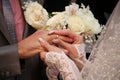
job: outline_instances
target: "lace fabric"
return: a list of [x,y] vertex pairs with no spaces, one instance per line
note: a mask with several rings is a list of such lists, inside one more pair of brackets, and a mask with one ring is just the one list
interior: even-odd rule
[[49,80],[58,80],[57,77],[59,73],[59,71],[57,69],[49,67],[46,68],[46,73]]
[[64,52],[60,53],[52,52],[48,52],[46,55],[46,57],[45,61],[48,66],[46,71],[47,75],[49,78],[49,80],[57,80],[58,72],[59,74],[59,71],[62,76],[63,80],[83,80],[81,79],[81,75],[80,71],[81,67],[79,66],[84,65],[84,62],[80,60],[82,56],[85,62],[86,58],[85,57],[85,45],[83,44],[76,44],[74,45],[77,50],[78,54],[78,58],[72,58],[72,59],[67,56],[67,54],[66,56]]
[[[62,76],[63,80],[81,80],[80,77],[80,73],[77,67],[73,61],[67,56],[66,57],[65,53],[59,53],[53,52],[49,52],[46,54],[46,58],[45,61],[49,68],[55,69],[56,70],[57,69],[60,73]],[[50,79],[48,80],[53,80],[51,78],[53,77],[50,78],[49,74],[48,76],[49,76]]]
[[78,55],[78,57],[76,58],[71,57],[77,66],[80,71],[81,71],[82,67],[87,63],[85,62],[88,62],[86,58],[85,45],[84,43],[80,44],[74,44],[75,47],[77,51]]
[[83,55],[86,60],[86,55],[85,48],[85,44],[83,43],[79,44],[76,44],[74,45],[77,50],[78,54],[78,58],[82,56]]

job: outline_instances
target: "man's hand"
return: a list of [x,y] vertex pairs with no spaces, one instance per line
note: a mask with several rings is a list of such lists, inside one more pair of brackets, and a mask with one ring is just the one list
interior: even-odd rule
[[56,38],[56,35],[47,35],[47,32],[40,30],[37,31],[28,37],[18,43],[18,47],[19,57],[22,58],[28,58],[33,56],[39,53],[39,51],[40,53],[42,49],[43,51],[43,49],[40,44],[39,39],[40,38],[42,38],[49,42],[53,39]]

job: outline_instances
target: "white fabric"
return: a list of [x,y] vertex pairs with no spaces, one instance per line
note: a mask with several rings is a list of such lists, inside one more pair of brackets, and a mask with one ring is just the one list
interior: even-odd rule
[[[47,71],[47,73],[49,80],[57,80],[57,75],[55,73],[61,72],[60,73],[62,76],[63,80],[82,80],[81,77],[81,75],[79,69],[76,65],[74,61],[69,58],[64,52],[60,53],[53,52],[49,52],[46,54],[46,58],[45,61],[48,66]],[[75,45],[78,52],[78,58],[74,59],[79,63],[76,64],[79,64],[80,62],[80,66],[82,62],[82,65],[84,65],[84,62],[80,61],[79,58],[82,56],[80,55],[85,55],[84,46],[84,44],[80,44],[78,45],[79,44]]]
[[120,7],[120,0],[118,2],[118,3],[106,25],[107,29],[104,31],[102,31],[102,33],[97,42],[94,46],[90,56],[88,60],[90,61],[90,63],[86,63],[86,64],[82,70],[81,72],[83,80],[120,80],[120,9],[119,11]]
[[[74,45],[77,50],[78,54],[78,58],[75,58],[74,60],[82,64],[83,65],[85,65],[85,62],[88,60],[86,58],[85,45],[84,43],[80,44],[76,44]],[[80,59],[82,56],[84,60],[81,61]]]
[[[53,52],[49,52],[46,54],[46,58],[45,61],[49,68],[52,68],[56,70],[57,69],[60,73],[62,76],[63,80],[81,80],[80,77],[80,73],[77,67],[73,61],[67,56],[66,55],[65,53],[59,53]],[[48,76],[50,79],[48,80],[52,80],[54,78],[50,78],[49,74]],[[48,71],[47,75],[49,73]]]
[[86,57],[86,53],[84,49],[85,49],[85,44],[83,43],[79,44],[76,44],[74,45],[77,50],[78,54],[78,57],[81,57],[81,55],[84,55],[85,59]]
[[[48,66],[49,70],[48,68],[47,72],[49,79],[50,80],[57,80],[57,75],[53,74],[55,73],[59,73],[63,75],[62,76],[63,80],[120,80],[120,57],[119,50],[115,49],[114,48],[109,50],[108,52],[104,52],[104,46],[101,46],[100,51],[102,53],[98,54],[96,53],[95,55],[93,52],[89,59],[89,62],[84,56],[85,63],[78,58],[81,57],[81,55],[85,55],[84,50],[84,45],[82,44],[77,45],[79,44],[75,45],[77,50],[78,50],[79,54],[77,59],[76,57],[75,61],[70,59],[66,54],[65,56],[65,53],[48,52],[46,55],[46,57],[45,61]],[[83,66],[84,64],[84,67],[81,72],[80,72],[78,64],[82,65],[81,64],[81,62]],[[117,44],[113,44],[114,47]],[[114,51],[117,51],[115,54]],[[76,63],[77,60],[77,65]],[[119,44],[118,46],[120,46]]]
[[[53,74],[55,73],[59,73],[59,71],[62,76],[63,80],[120,80],[120,53],[119,55],[120,49],[115,48],[107,50],[106,50],[107,52],[104,51],[105,47],[104,47],[104,44],[102,44],[103,46],[99,47],[101,49],[97,49],[102,53],[99,54],[95,51],[93,51],[97,53],[92,53],[89,59],[89,61],[85,58],[85,54],[84,50],[85,45],[83,44],[76,44],[75,46],[78,52],[78,58],[77,58],[73,60],[72,60],[66,55],[65,54],[65,53],[48,52],[46,55],[46,57],[45,61],[48,66],[47,74],[49,78],[49,80],[57,80],[57,75]],[[84,64],[84,67],[81,72],[78,65],[79,63],[81,66],[81,62],[83,66]],[[84,55],[84,59],[85,63],[84,62],[80,60],[81,55]],[[120,45],[120,43],[115,42],[113,45],[114,47],[115,45],[119,46],[120,46]],[[118,33],[115,37],[118,37]],[[119,45],[116,45],[118,44],[119,44]],[[77,65],[76,63],[77,61]]]

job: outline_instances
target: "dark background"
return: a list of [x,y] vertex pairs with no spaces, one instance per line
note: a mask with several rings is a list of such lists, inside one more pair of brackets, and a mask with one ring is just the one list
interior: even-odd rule
[[[85,6],[89,5],[91,10],[93,13],[96,19],[97,18],[99,20],[100,24],[105,24],[109,16],[112,12],[115,6],[118,1],[119,0],[77,0],[77,2],[76,3],[80,5],[81,5],[82,2]],[[44,4],[44,8],[47,9],[48,12],[50,13],[54,11],[64,11],[65,10],[65,6],[69,5],[70,4],[70,0],[45,0]],[[104,15],[107,14],[107,17]]]

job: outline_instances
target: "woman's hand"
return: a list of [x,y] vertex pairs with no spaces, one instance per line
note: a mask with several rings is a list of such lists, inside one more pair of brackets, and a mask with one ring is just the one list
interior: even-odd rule
[[68,80],[74,80],[72,79],[77,80],[79,80],[79,75],[80,73],[77,67],[73,61],[66,55],[64,53],[62,49],[58,47],[51,45],[43,39],[41,38],[39,38],[41,46],[44,48],[44,51],[41,51],[40,56],[42,60],[46,63],[49,69],[48,71],[47,69],[47,74],[49,79],[51,80],[53,77],[55,80],[56,75],[52,73],[55,73],[53,71],[51,72],[50,68],[51,69],[56,70],[58,74],[59,71],[61,75],[62,75],[63,79]]
[[40,52],[40,56],[43,61],[45,60],[45,56],[47,52],[55,52],[60,53],[64,52],[67,53],[68,51],[57,47],[53,45],[51,45],[46,41],[42,38],[39,38],[40,44],[42,48],[43,46],[43,50]]
[[[49,34],[56,34],[60,36],[56,40],[53,40],[54,43],[58,44],[61,46],[65,49],[69,51],[69,54],[67,54],[75,58],[77,58],[78,57],[78,52],[77,52],[77,49],[75,48],[74,44],[80,44],[80,43],[83,43],[83,36],[78,35],[70,31],[70,30],[56,30],[49,33]],[[66,37],[68,37],[66,38]],[[68,39],[67,39],[68,38]]]
[[[55,34],[61,36],[59,38],[64,41],[69,42],[73,42],[71,43],[76,44],[83,43],[83,36],[82,35],[78,35],[69,30],[65,29],[66,30],[55,30],[48,33],[51,34]],[[67,37],[67,38],[66,39],[66,37]]]
[[[49,33],[52,34],[56,34],[61,36],[59,37],[55,40],[54,39],[54,43],[58,44],[65,49],[68,50],[68,54],[66,55],[69,55],[74,61],[79,68],[81,70],[85,63],[86,63],[85,52],[85,47],[83,41],[83,36],[78,35],[74,33],[69,30],[60,30],[58,31],[54,31]],[[67,41],[65,41],[67,40],[63,38],[66,37],[68,37],[72,39],[73,42],[71,44],[69,40],[69,42]],[[61,37],[62,35],[62,39]]]

